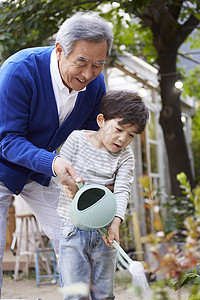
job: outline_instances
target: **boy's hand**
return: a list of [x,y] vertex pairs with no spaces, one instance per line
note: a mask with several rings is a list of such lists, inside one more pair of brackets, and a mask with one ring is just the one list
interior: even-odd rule
[[119,242],[119,227],[121,223],[121,219],[119,217],[115,217],[112,222],[109,228],[108,229],[108,237],[105,235],[102,236],[103,239],[107,246],[115,248],[112,245],[112,243],[115,239],[118,244]]

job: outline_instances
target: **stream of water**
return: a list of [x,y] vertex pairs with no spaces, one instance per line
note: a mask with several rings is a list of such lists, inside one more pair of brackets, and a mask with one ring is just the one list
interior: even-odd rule
[[142,263],[138,261],[132,261],[132,262],[129,267],[129,270],[132,276],[132,284],[134,288],[139,288],[142,294],[142,299],[140,296],[140,299],[145,300],[152,300],[152,293],[148,283],[146,277]]

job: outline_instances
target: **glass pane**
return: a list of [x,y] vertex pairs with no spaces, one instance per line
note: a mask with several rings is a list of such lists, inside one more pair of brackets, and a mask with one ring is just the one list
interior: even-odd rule
[[153,144],[150,143],[150,152],[151,168],[151,173],[158,173],[158,169],[157,154],[157,145]]
[[149,134],[149,139],[156,140],[156,128],[155,115],[152,111],[151,114],[150,120],[148,124]]
[[160,182],[160,178],[152,177],[152,184],[155,189],[160,189],[160,185],[161,187]]
[[144,132],[140,135],[141,143],[141,149],[142,165],[142,170],[143,174],[147,174],[146,175],[148,174],[147,163],[147,159],[146,144],[146,138]]

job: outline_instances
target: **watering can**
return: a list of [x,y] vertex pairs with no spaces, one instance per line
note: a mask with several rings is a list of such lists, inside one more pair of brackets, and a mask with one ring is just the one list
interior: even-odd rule
[[[117,206],[115,198],[113,193],[109,189],[102,185],[96,184],[90,184],[84,186],[82,182],[76,182],[79,190],[76,194],[71,204],[70,209],[70,217],[73,224],[77,227],[82,230],[93,230],[97,229],[102,235],[108,235],[107,230],[105,227],[111,223],[116,214]],[[114,240],[112,244],[115,249],[125,258],[128,263],[126,263],[127,268],[129,268],[129,264],[133,263],[131,259],[115,240]]]
[[[109,189],[102,185],[96,184],[92,184],[84,186],[82,182],[76,182],[79,190],[76,194],[72,202],[70,209],[70,217],[73,224],[77,227],[82,230],[93,230],[97,229],[102,235],[108,235],[107,229],[105,227],[111,223],[116,214],[117,207],[115,198],[113,193]],[[111,245],[117,250],[119,258],[124,266],[128,269],[132,276],[132,281],[133,285],[141,287],[145,300],[151,300],[151,292],[146,279],[143,266],[141,262],[132,260],[125,251],[121,248],[119,244],[114,240]],[[63,188],[57,180],[53,180],[62,188]]]
[[105,227],[111,223],[116,214],[117,207],[115,198],[113,194],[109,189],[102,185],[96,184],[92,184],[84,186],[82,182],[78,182],[77,185],[79,187],[79,191],[76,194],[72,202],[70,209],[70,217],[73,224],[77,227],[82,230],[93,230]]
[[[109,189],[104,186],[96,184],[92,184],[85,186],[81,182],[76,184],[78,185],[79,189],[72,202],[70,209],[70,215],[72,223],[80,229],[85,230],[92,230],[97,229],[102,235],[106,235],[108,238],[108,233],[105,227],[111,223],[116,214],[116,209],[117,207],[115,198],[113,193]],[[112,243],[112,246],[116,249],[118,253],[118,257],[124,266],[128,269],[132,276],[132,283],[133,285],[141,288],[142,294],[144,300],[151,300],[151,293],[144,271],[144,267],[140,261],[133,261],[128,255],[120,246],[115,239]]]
[[[72,202],[70,209],[70,217],[73,224],[77,227],[82,230],[92,230],[96,229],[103,235],[109,236],[105,227],[111,223],[116,214],[117,207],[115,198],[113,193],[109,189],[104,186],[97,184],[92,184],[84,186],[82,182],[76,182],[79,190],[76,194]],[[133,261],[114,239],[112,246],[118,251],[118,255],[124,266],[129,270],[131,274],[135,274],[143,272],[144,269],[142,264],[139,262]]]
[[[76,182],[77,186],[78,186],[79,190],[76,194],[71,204],[70,208],[70,212],[69,212],[72,223],[77,227],[82,230],[93,230],[105,227],[111,223],[116,214],[117,206],[115,198],[113,193],[109,189],[102,185],[96,184],[83,185],[83,182]],[[53,177],[52,179],[60,188],[64,190],[64,186],[60,182],[58,178]]]

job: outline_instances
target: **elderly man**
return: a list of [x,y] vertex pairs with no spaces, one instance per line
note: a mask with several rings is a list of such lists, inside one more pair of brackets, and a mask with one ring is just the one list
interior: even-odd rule
[[[71,132],[76,129],[90,129],[97,130],[96,116],[99,112],[99,108],[102,96],[105,92],[105,83],[101,71],[112,46],[113,36],[112,31],[107,23],[98,14],[86,12],[84,13],[77,13],[63,23],[57,34],[55,47],[41,47],[22,50],[8,58],[1,67],[0,76],[0,109],[1,113],[0,124],[0,265],[1,267],[5,245],[6,227],[6,222],[11,196],[20,194],[32,210],[40,223],[45,233],[54,243],[56,252],[58,252],[59,229],[60,221],[56,213],[59,189],[50,177],[57,176],[62,184],[67,185],[73,189],[75,182],[81,180],[71,163],[56,154],[56,150],[66,139]],[[2,285],[2,268],[0,267],[0,289]]]

